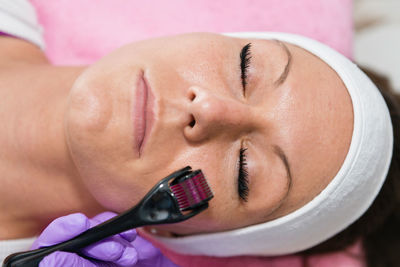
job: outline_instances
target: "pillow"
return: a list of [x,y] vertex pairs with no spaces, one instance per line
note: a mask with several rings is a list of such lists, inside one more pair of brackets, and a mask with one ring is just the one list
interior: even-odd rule
[[108,0],[96,0],[94,5],[93,0],[60,0],[56,1],[40,0],[29,0],[36,8],[39,21],[43,25],[47,55],[52,63],[59,65],[64,64],[89,64],[122,45],[135,41],[158,36],[200,31],[215,32],[264,31],[279,31],[300,34],[321,41],[348,57],[352,57],[353,21],[352,16],[352,0],[262,0],[244,1],[240,0],[198,1],[172,0],[166,1],[148,0],[144,1]]

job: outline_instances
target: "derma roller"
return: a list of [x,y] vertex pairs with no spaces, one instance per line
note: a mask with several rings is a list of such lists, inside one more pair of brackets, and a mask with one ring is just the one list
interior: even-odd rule
[[213,194],[201,170],[192,171],[190,166],[188,166],[169,175],[156,184],[135,207],[101,224],[89,229],[81,234],[73,238],[62,243],[47,247],[43,247],[35,250],[12,254],[5,259],[2,267],[25,267],[38,266],[41,260],[46,256],[56,251],[79,252],[79,250],[89,245],[108,237],[125,231],[131,229],[147,225],[176,223],[184,221],[200,213],[208,207],[208,201],[213,198]]

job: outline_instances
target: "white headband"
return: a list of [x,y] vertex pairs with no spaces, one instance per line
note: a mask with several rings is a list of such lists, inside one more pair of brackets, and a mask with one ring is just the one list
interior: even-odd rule
[[317,56],[335,70],[346,86],[352,101],[354,117],[354,124],[351,144],[343,165],[335,177],[321,193],[303,207],[283,217],[264,223],[230,231],[174,238],[152,236],[168,248],[182,254],[219,256],[258,255],[270,256],[295,253],[312,247],[326,240],[345,229],[362,215],[372,203],[379,191],[386,177],[391,161],[393,142],[393,133],[391,121],[388,109],[384,100],[378,89],[362,71],[349,60],[329,47],[313,40],[298,35],[279,33],[246,32],[225,34],[232,37],[256,39],[275,39],[296,45]]

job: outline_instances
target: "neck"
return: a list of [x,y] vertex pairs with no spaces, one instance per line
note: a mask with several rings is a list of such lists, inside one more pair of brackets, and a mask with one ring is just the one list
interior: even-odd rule
[[24,71],[18,70],[19,83],[11,83],[6,87],[0,88],[0,98],[10,100],[1,108],[0,117],[4,126],[0,133],[0,145],[2,149],[0,156],[0,184],[5,185],[0,188],[0,240],[25,237],[36,235],[52,220],[60,216],[75,212],[83,212],[89,216],[99,212],[101,208],[86,189],[72,160],[66,142],[63,127],[64,116],[67,105],[69,91],[74,81],[85,68],[79,67],[56,67],[45,65],[34,69],[30,68]]

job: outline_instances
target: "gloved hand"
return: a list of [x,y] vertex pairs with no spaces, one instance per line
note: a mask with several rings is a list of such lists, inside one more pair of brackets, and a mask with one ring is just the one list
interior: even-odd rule
[[[177,266],[163,256],[159,250],[146,240],[138,236],[135,230],[131,230],[108,238],[84,248],[81,252],[85,255],[93,259],[93,260],[86,259],[75,253],[64,252],[60,251],[51,254],[45,257],[39,264],[40,267],[50,267],[63,266],[67,267],[78,266],[85,267],[108,266],[128,266],[143,267],[148,266],[171,267]],[[72,238],[92,227],[105,221],[117,215],[111,212],[104,212],[91,219],[80,213],[73,214],[58,218],[51,223],[42,233],[34,243],[31,249],[35,249],[44,246],[48,246],[63,242]]]
[[131,242],[137,251],[138,255],[138,261],[135,267],[180,267],[175,264],[162,254],[159,249],[153,246],[151,242],[150,242],[138,235],[135,240]]

